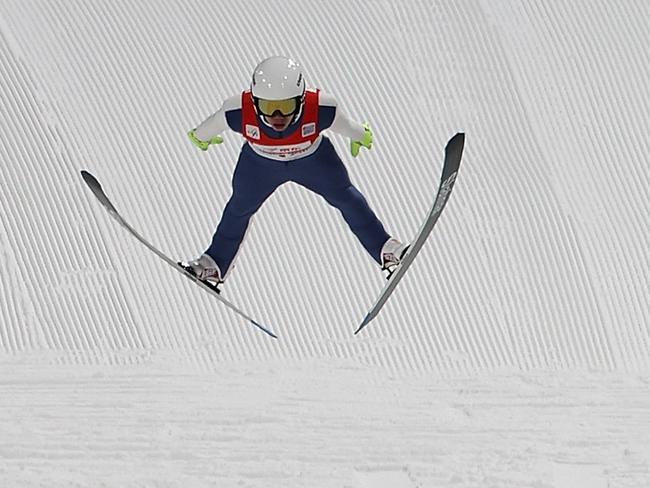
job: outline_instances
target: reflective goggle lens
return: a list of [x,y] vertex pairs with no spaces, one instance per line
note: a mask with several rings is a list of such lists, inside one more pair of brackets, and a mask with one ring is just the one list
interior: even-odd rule
[[271,116],[277,111],[278,111],[284,116],[292,115],[298,110],[298,98],[293,98],[281,100],[271,100],[261,99],[257,98],[256,102],[258,110],[264,115]]

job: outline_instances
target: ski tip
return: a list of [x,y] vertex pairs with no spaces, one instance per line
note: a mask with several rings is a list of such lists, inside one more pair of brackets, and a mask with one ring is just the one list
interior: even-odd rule
[[81,175],[84,180],[88,186],[97,188],[101,188],[101,186],[98,181],[92,174],[85,170],[81,170]]
[[457,144],[460,145],[464,145],[465,139],[465,133],[463,132],[458,132],[449,140],[447,146],[453,146]]

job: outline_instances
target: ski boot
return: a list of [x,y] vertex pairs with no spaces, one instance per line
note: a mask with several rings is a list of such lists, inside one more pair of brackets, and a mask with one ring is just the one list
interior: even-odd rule
[[220,293],[218,286],[224,283],[220,270],[214,259],[205,253],[198,258],[187,262],[179,262],[178,264],[186,271],[200,280],[206,283],[218,293]]
[[405,244],[394,238],[389,238],[382,247],[381,254],[381,261],[382,271],[388,271],[387,279],[390,279],[394,271],[397,269],[408,250],[410,244]]

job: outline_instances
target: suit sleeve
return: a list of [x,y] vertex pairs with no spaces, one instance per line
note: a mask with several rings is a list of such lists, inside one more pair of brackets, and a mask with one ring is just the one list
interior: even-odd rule
[[236,125],[232,123],[238,114],[241,121],[241,95],[235,95],[225,100],[221,108],[201,123],[195,130],[195,134],[197,138],[203,141],[207,141],[220,134],[229,128],[236,130]]
[[328,129],[334,132],[349,138],[354,141],[362,140],[364,135],[364,128],[362,124],[351,119],[347,115],[340,107],[336,99],[332,96],[321,92],[320,97],[320,104],[321,112],[324,116],[325,125],[322,130]]

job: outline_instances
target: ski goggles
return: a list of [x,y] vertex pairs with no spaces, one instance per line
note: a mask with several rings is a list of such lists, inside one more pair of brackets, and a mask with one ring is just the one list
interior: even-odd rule
[[284,116],[294,115],[299,110],[301,101],[301,97],[295,97],[293,98],[278,100],[270,100],[259,98],[254,98],[255,104],[258,110],[258,112],[265,116],[272,116],[277,112]]

